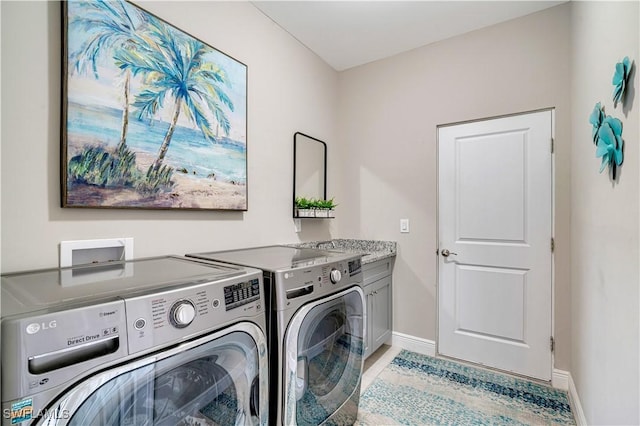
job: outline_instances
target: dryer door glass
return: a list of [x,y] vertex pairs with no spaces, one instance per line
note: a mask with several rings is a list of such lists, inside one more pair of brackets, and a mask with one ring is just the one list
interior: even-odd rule
[[249,425],[260,423],[259,384],[260,359],[255,341],[248,333],[234,332],[224,336],[157,361],[127,371],[103,383],[85,399],[70,419],[70,424],[79,426],[94,425]]
[[[287,336],[287,353],[293,355],[290,350],[295,348],[296,356],[287,357],[288,360],[297,360],[296,366],[290,361],[287,369],[292,379],[288,382],[289,406],[285,408],[285,419],[292,420],[294,413],[297,424],[319,424],[326,421],[337,424],[352,424],[356,419],[363,359],[363,298],[361,288],[355,288],[331,300],[314,304],[309,308],[304,308],[292,319]],[[295,318],[303,318],[299,326],[300,320]]]

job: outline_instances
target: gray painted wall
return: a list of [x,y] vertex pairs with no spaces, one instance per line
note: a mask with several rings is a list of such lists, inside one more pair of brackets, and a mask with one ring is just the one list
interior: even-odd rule
[[[639,154],[640,100],[637,68],[640,60],[639,35],[639,2],[573,2],[572,22],[572,152],[571,223],[572,276],[571,297],[572,326],[571,371],[588,424],[640,424],[639,339],[640,335],[639,298],[639,176]],[[606,113],[623,120],[624,160],[618,184],[613,184],[605,173],[598,174],[599,162],[595,157],[588,118],[597,101],[602,101]],[[629,90],[630,110],[614,107],[611,98],[614,64],[625,56],[635,59],[636,72]]]
[[[555,227],[556,231],[555,284],[555,333],[557,344],[555,363],[557,368],[568,369],[570,344],[569,192],[570,174],[570,6],[566,4],[528,16],[467,34],[343,72],[340,76],[339,138],[344,161],[343,176],[339,230],[345,236],[399,241],[399,252],[394,271],[394,331],[436,341],[436,250],[437,234],[436,129],[437,125],[552,107],[556,107]],[[399,218],[409,218],[411,233],[399,234]]]

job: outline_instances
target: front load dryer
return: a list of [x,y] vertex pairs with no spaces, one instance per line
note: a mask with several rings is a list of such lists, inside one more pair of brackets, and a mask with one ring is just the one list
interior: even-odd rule
[[270,404],[271,423],[279,425],[352,425],[357,417],[364,353],[365,300],[362,288],[361,256],[353,254],[285,246],[269,246],[231,251],[190,254],[186,256],[260,268],[264,271],[265,292],[269,295],[271,316],[268,321],[269,325],[271,399]]

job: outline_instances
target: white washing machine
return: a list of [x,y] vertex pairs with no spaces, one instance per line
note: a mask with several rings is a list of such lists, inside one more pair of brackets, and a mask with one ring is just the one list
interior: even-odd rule
[[1,281],[2,298],[1,339],[2,424],[77,425],[262,425],[268,424],[268,364],[262,272],[254,269],[170,256],[131,261],[3,275]]
[[269,340],[272,399],[270,403],[271,423],[279,425],[342,425],[353,424],[357,417],[364,352],[365,299],[362,289],[361,255],[285,246],[269,246],[239,250],[192,254],[186,256],[260,268],[264,271],[265,290],[270,301]]

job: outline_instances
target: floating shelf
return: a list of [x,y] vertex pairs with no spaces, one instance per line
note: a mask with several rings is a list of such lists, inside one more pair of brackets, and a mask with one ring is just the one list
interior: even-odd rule
[[335,210],[309,209],[295,209],[293,217],[297,219],[335,219]]
[[335,217],[313,217],[297,216],[292,217],[295,219],[335,219]]

